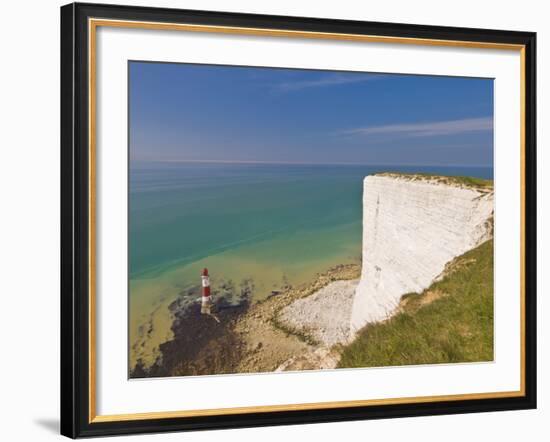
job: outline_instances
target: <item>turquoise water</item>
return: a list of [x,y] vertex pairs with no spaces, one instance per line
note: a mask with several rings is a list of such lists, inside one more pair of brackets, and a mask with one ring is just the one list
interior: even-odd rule
[[252,278],[255,286],[254,299],[260,299],[288,283],[294,285],[310,281],[315,275],[337,264],[360,262],[362,226],[362,182],[365,176],[376,172],[391,171],[412,173],[419,172],[492,178],[492,168],[462,167],[377,166],[189,163],[151,163],[131,163],[130,173],[129,238],[130,306],[130,342],[145,342],[139,328],[148,321],[154,321],[155,336],[147,336],[146,344],[130,359],[153,357],[152,348],[170,337],[170,321],[167,305],[188,287],[199,285],[201,268],[209,267],[213,289],[223,281],[233,280],[237,288],[242,279]]
[[[154,276],[173,266],[186,264],[227,250],[262,241],[275,239],[298,233],[355,225],[355,236],[346,239],[360,242],[362,180],[365,176],[379,171],[424,172],[492,178],[492,168],[386,166],[235,164],[189,163],[134,163],[130,171],[130,275],[131,279]],[[301,250],[290,250],[289,255],[301,254]]]

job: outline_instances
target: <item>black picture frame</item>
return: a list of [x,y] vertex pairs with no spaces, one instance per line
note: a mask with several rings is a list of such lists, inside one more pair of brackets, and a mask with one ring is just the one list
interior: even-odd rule
[[[245,427],[433,415],[536,408],[536,33],[523,32],[324,19],[140,7],[72,3],[61,8],[61,325],[61,434],[72,438],[90,436]],[[397,37],[407,38],[521,45],[524,49],[524,79],[525,83],[524,118],[524,289],[525,293],[524,308],[524,396],[502,397],[444,401],[282,411],[190,417],[173,417],[97,422],[90,419],[90,341],[89,266],[90,246],[87,234],[90,222],[89,203],[89,89],[88,77],[89,61],[89,18],[97,18],[168,23],[179,23],[234,27]]]

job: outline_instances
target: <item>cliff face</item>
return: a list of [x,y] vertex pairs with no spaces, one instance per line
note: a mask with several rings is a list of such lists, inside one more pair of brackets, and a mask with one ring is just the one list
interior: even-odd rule
[[450,178],[436,177],[432,178],[413,176],[388,174],[368,176],[364,181],[363,208],[363,258],[361,278],[354,297],[351,318],[351,330],[356,331],[368,323],[382,320],[388,317],[398,306],[401,296],[407,293],[424,291],[443,272],[446,263],[490,238],[492,234],[493,196],[492,188],[475,187]]

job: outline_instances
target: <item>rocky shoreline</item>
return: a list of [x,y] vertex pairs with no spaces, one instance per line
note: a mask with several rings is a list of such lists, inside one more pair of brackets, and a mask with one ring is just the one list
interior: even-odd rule
[[[139,361],[130,373],[130,378],[270,372],[277,371],[334,368],[339,361],[338,342],[343,342],[341,333],[335,328],[331,330],[330,323],[337,325],[338,321],[330,321],[331,303],[338,303],[338,308],[346,314],[339,299],[329,300],[331,296],[351,300],[349,292],[360,275],[360,264],[337,265],[317,277],[311,283],[298,287],[288,287],[262,301],[251,304],[247,298],[236,306],[229,306],[220,299],[214,301],[220,323],[216,323],[213,318],[200,314],[199,304],[189,306],[175,301],[171,306],[174,319],[172,325],[173,338],[159,346],[160,355],[151,367],[145,368]],[[342,284],[348,289],[342,293]]]

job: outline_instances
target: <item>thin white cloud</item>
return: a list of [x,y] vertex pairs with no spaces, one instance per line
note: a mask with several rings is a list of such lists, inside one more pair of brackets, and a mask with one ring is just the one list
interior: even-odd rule
[[292,81],[280,83],[275,86],[277,90],[285,92],[296,91],[311,88],[325,87],[332,86],[365,82],[379,79],[385,77],[382,75],[363,75],[357,74],[353,75],[349,74],[332,74],[334,75],[329,75],[313,80],[306,80]]
[[403,124],[396,124],[355,128],[341,132],[350,135],[360,135],[364,136],[381,135],[394,135],[405,137],[424,137],[448,135],[473,132],[488,131],[493,129],[493,117],[482,117],[478,118],[471,118],[455,120],[417,123]]

